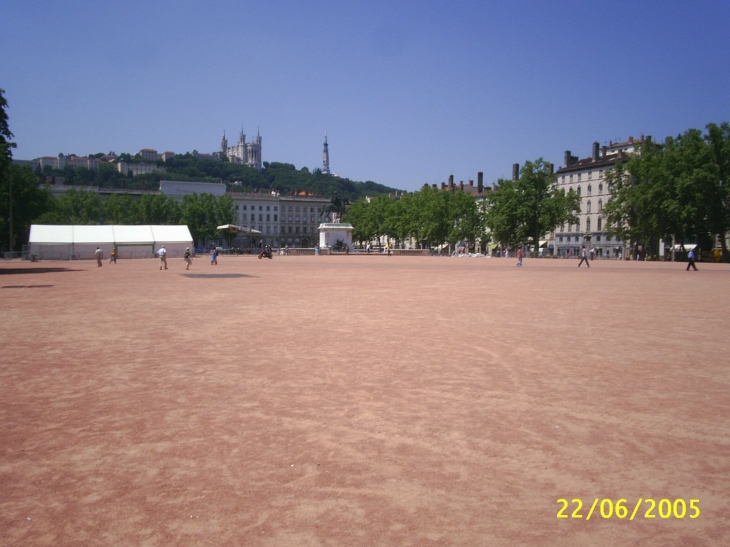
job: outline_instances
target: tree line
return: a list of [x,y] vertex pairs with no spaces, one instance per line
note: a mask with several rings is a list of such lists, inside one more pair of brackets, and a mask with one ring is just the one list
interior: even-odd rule
[[235,222],[235,211],[232,198],[228,195],[217,197],[207,193],[186,195],[180,202],[171,197],[160,194],[146,194],[138,198],[126,193],[114,194],[103,199],[97,192],[80,189],[69,189],[59,197],[51,200],[46,211],[35,219],[35,224],[57,224],[61,225],[100,224],[142,225],[148,224],[187,225],[195,242],[204,241],[215,238],[218,226]]
[[[353,201],[363,196],[397,191],[392,188],[371,181],[359,182],[342,177],[322,173],[320,169],[309,170],[306,166],[298,169],[292,164],[277,162],[264,162],[261,172],[248,166],[204,158],[187,152],[156,164],[165,170],[133,176],[120,173],[115,163],[101,162],[96,169],[68,166],[57,170],[47,165],[41,171],[38,167],[35,173],[39,176],[63,176],[67,185],[75,186],[92,186],[101,188],[157,190],[161,180],[195,181],[200,182],[225,182],[231,191],[249,192],[272,190],[285,194],[294,191],[304,191],[326,195],[337,193]],[[133,163],[141,158],[122,153],[118,158]],[[104,155],[99,153],[90,155],[97,158]]]
[[660,240],[668,244],[696,243],[704,250],[710,250],[718,243],[722,248],[724,261],[730,260],[725,236],[730,230],[730,126],[727,122],[719,125],[712,123],[707,125],[705,131],[690,129],[675,137],[667,138],[662,145],[646,138],[639,152],[614,168],[606,177],[610,185],[612,197],[603,210],[612,233],[635,245],[644,244],[652,255],[657,255]]
[[383,236],[399,245],[406,239],[413,239],[422,249],[447,244],[452,246],[460,242],[485,244],[491,242],[506,246],[512,246],[532,243],[535,249],[539,248],[539,242],[546,234],[565,222],[575,222],[580,208],[580,199],[575,192],[568,193],[556,187],[556,178],[550,165],[541,158],[533,162],[529,161],[522,166],[518,180],[499,180],[481,200],[476,200],[470,194],[454,189],[439,189],[427,186],[414,193],[406,193],[396,199],[380,195],[368,200],[360,199],[351,206],[345,218],[353,225],[353,239],[363,244]]

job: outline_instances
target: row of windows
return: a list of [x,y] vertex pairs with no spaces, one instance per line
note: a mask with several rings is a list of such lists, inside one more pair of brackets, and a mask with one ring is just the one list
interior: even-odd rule
[[[290,227],[282,227],[281,233],[298,234],[300,233],[300,227]],[[266,226],[264,231],[264,226],[258,226],[258,231],[262,233],[271,234],[272,232],[272,226]],[[273,233],[278,235],[279,231],[279,226],[273,226]],[[308,234],[307,227],[301,227],[301,233]],[[315,233],[313,230],[308,233]],[[253,225],[252,228],[256,228]]]
[[[592,186],[590,183],[587,187],[587,195],[592,195]],[[603,193],[603,183],[599,183],[598,188],[598,192],[599,194]],[[581,196],[581,186],[577,186],[576,188],[576,192],[578,196]],[[569,192],[574,190],[572,186],[571,185],[569,188]]]
[[[593,176],[593,171],[587,171],[587,180],[592,180]],[[581,181],[583,173],[577,173],[576,176],[577,181]],[[569,174],[569,182],[573,182],[574,179],[574,174]],[[561,175],[561,183],[565,183],[566,175]],[[603,169],[598,169],[600,170],[595,171],[599,178],[601,173],[602,173]]]
[[[292,215],[289,215],[288,220],[290,222],[300,222],[300,217],[301,216],[292,217]],[[264,221],[264,214],[259,212],[258,219],[260,221]],[[307,216],[303,215],[301,218],[301,222],[307,223],[308,221]],[[256,214],[251,212],[250,219],[251,221],[255,221]],[[266,221],[271,223],[271,214],[266,214]],[[278,214],[273,214],[273,221],[278,223]],[[314,215],[310,215],[309,222],[315,222]],[[282,222],[286,222],[286,217],[282,216]]]
[[[578,234],[574,236],[558,236],[558,242],[560,243],[564,242],[564,237],[566,242],[570,242],[572,237],[574,242],[578,242],[580,237]],[[593,241],[598,242],[602,242],[602,235],[598,234],[593,237]],[[605,242],[611,242],[612,238],[611,236],[605,236]],[[617,241],[619,239],[613,238]]]
[[[586,231],[591,231],[591,218],[587,216],[586,221]],[[602,230],[602,218],[598,216],[597,223],[597,230],[600,231]],[[573,232],[573,225],[568,223],[566,231],[566,226],[564,226],[562,231]],[[575,225],[575,231],[578,232],[580,231],[580,222]]]
[[[300,207],[298,206],[294,207],[288,206],[288,212],[300,212]],[[244,211],[248,210],[248,204],[242,204],[244,205],[239,205],[239,209]],[[256,206],[251,204],[250,209],[252,211],[256,211]],[[264,206],[259,204],[258,209],[260,211],[264,211]],[[301,212],[306,213],[307,211],[307,207],[301,207]],[[271,206],[266,204],[266,211],[271,211]],[[314,207],[309,207],[309,212],[314,214]],[[273,211],[278,211],[278,206],[273,206]],[[285,212],[287,209],[286,207],[282,206],[282,212]],[[317,208],[317,212],[321,212],[321,208]]]

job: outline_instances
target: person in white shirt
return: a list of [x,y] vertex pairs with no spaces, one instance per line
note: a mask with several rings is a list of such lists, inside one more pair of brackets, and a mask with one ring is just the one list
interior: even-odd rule
[[168,269],[167,265],[166,256],[167,252],[164,245],[158,250],[158,254],[160,261],[160,270],[162,270],[164,265],[164,269]]

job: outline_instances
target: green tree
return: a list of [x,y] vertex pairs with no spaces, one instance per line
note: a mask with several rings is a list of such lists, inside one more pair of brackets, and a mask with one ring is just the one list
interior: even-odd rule
[[45,186],[39,184],[38,178],[28,166],[11,165],[5,170],[9,177],[3,178],[0,184],[0,201],[3,205],[3,210],[10,211],[5,207],[9,204],[10,196],[10,187],[8,182],[12,182],[12,201],[13,241],[9,242],[10,234],[9,215],[0,215],[0,239],[14,251],[19,251],[22,244],[27,244],[31,224],[52,208],[53,199]]
[[498,185],[486,198],[485,222],[497,241],[510,245],[522,244],[532,240],[536,253],[539,246],[539,241],[549,232],[555,230],[558,226],[568,222],[572,223],[576,221],[576,215],[580,210],[580,199],[573,191],[566,194],[564,190],[557,188],[555,176],[550,165],[541,158],[533,162],[527,161],[520,170],[519,180],[500,180]]
[[49,211],[41,215],[38,219],[38,223],[45,224],[71,224],[80,225],[99,224],[103,222],[102,203],[100,196],[96,191],[73,188],[65,191],[60,197],[53,200]]

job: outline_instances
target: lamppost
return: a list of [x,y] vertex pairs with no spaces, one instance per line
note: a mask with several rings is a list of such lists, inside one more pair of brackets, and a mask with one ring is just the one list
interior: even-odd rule
[[[12,161],[11,159],[12,155],[8,153],[8,166],[7,170],[8,174],[9,194],[9,246],[10,258],[12,258],[13,246],[13,227],[12,204],[12,170],[11,172]],[[17,148],[17,144],[12,142],[7,143],[8,148]]]

